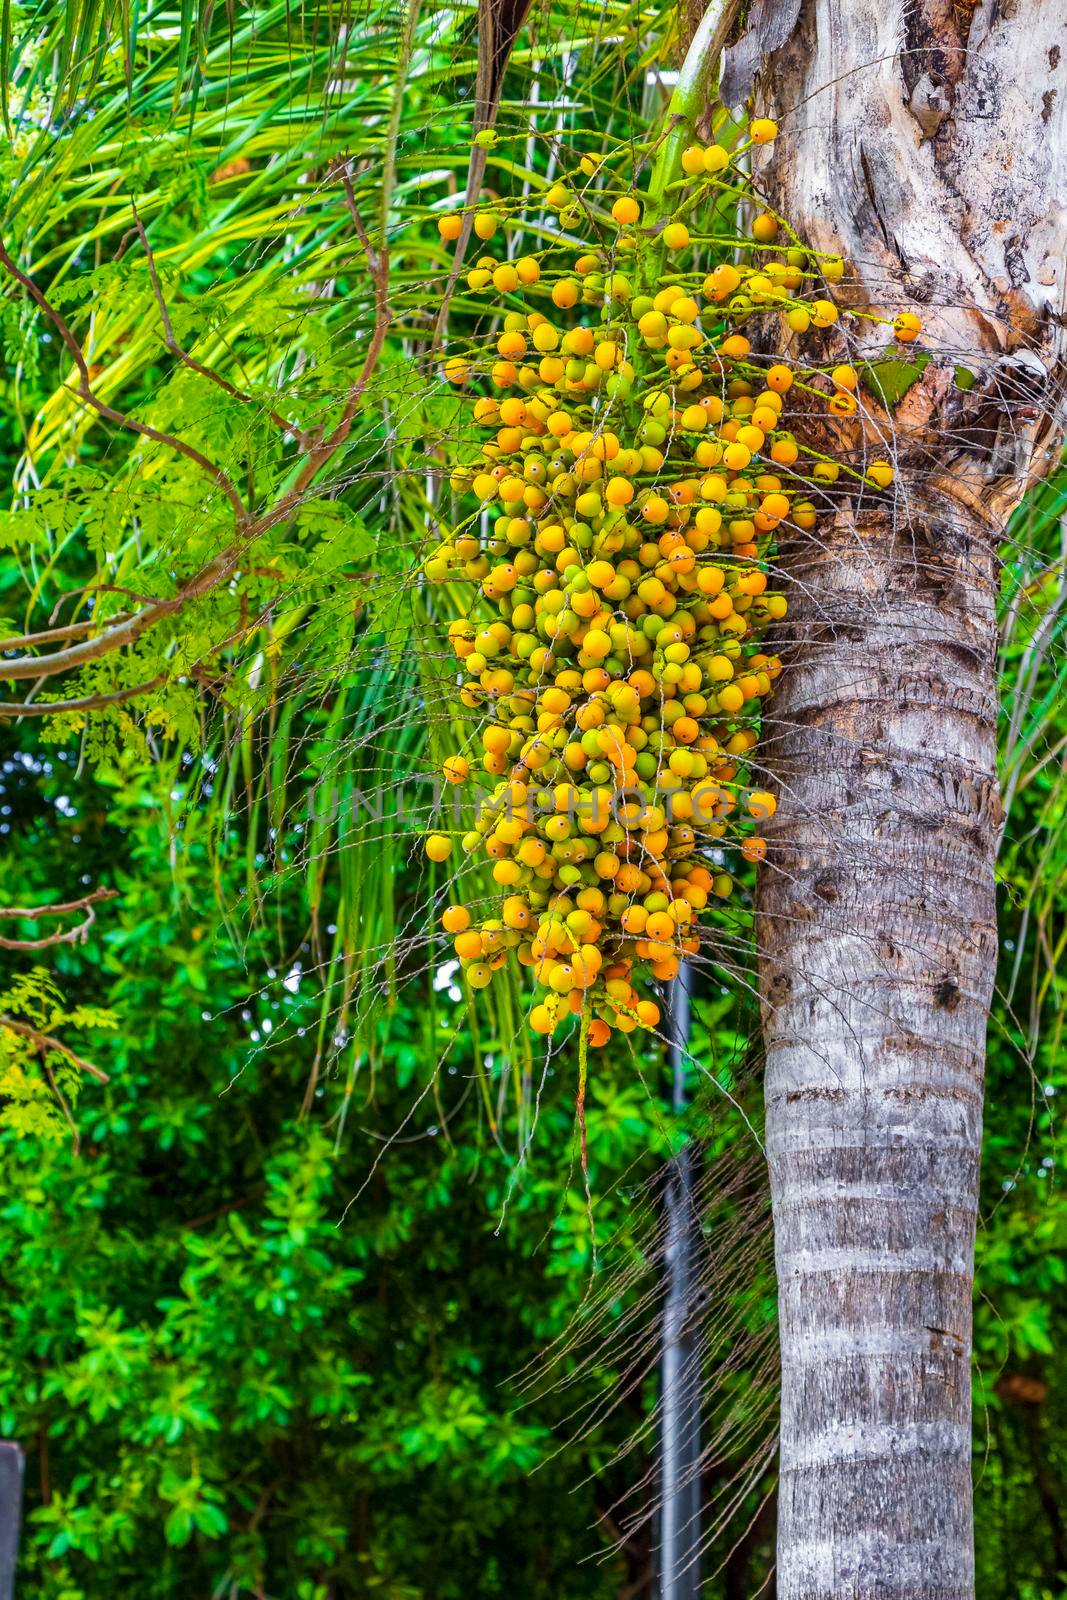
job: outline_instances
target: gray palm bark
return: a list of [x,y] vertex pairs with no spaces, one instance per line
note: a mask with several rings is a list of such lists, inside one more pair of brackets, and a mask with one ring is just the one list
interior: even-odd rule
[[[841,493],[830,530],[785,539],[780,564],[791,607],[782,644],[787,666],[769,713],[762,751],[780,801],[758,899],[768,1147],[773,1196],[782,1352],[781,1475],[777,1591],[780,1600],[973,1600],[974,1576],[971,1495],[971,1309],[986,1025],[995,972],[997,546],[1008,510],[1048,464],[1062,409],[1067,213],[1067,11],[1060,0],[984,0],[973,9],[931,0],[803,0],[794,33],[764,62],[757,97],[783,131],[758,179],[806,241],[843,254],[851,267],[841,295],[854,304],[919,310],[930,362],[892,415],[872,406],[864,430],[871,455],[893,452],[898,480],[889,502]],[[867,345],[847,350],[840,335],[826,336],[826,360],[869,360],[887,341],[876,326]]]

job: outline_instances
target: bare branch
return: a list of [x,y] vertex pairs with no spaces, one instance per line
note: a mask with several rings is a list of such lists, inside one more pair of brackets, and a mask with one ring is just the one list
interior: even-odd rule
[[32,951],[63,944],[72,944],[85,941],[89,929],[95,920],[95,905],[117,897],[119,891],[101,886],[87,895],[72,901],[33,907],[0,907],[0,919],[38,920],[83,911],[87,914],[78,925],[71,929],[43,936],[34,940],[19,940],[0,937],[0,948],[23,951]]
[[[89,617],[79,622],[21,635],[0,638],[0,651],[6,651],[25,648],[38,643],[56,642],[62,639],[76,638],[95,627],[101,626],[100,620]],[[112,623],[126,620],[125,613],[109,619]]]
[[160,687],[168,681],[166,674],[160,674],[150,680],[112,692],[95,694],[77,699],[55,702],[0,702],[0,719],[9,720],[27,716],[42,716],[95,709],[103,706],[122,702]]
[[51,903],[35,907],[0,907],[0,918],[36,920],[83,910],[102,901],[118,897],[118,891],[110,888],[99,887],[88,894],[68,902]]

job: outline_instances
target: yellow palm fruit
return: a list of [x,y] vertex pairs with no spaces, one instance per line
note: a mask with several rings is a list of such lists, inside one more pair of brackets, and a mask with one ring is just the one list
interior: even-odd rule
[[611,214],[614,220],[621,226],[635,225],[639,220],[641,212],[639,202],[632,196],[624,196],[617,199],[611,207]]

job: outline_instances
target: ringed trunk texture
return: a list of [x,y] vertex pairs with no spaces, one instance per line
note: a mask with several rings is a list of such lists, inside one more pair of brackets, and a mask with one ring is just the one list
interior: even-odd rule
[[[749,25],[764,58],[756,105],[779,119],[782,135],[756,177],[803,239],[849,263],[836,297],[880,312],[918,309],[929,363],[893,414],[867,404],[858,459],[889,455],[898,472],[893,492],[880,496],[838,485],[830,531],[786,538],[779,563],[791,607],[780,646],[787,664],[768,714],[762,749],[779,801],[760,889],[761,988],[766,1049],[766,1105],[780,1306],[782,1396],[778,1600],[972,1600],[974,1579],[971,1491],[971,1308],[986,1026],[997,957],[994,868],[1000,811],[996,783],[996,555],[1005,517],[1030,481],[1047,469],[1060,406],[1065,272],[1067,12],[1061,0],[983,0],[974,9],[940,0],[755,0]],[[875,323],[862,349],[833,329],[824,336],[826,362],[884,357],[889,332]],[[826,445],[856,449],[855,423]],[[834,426],[823,413],[808,420],[809,438]],[[966,392],[954,379],[960,365],[975,377]]]
[[775,705],[768,749],[782,800],[761,907],[768,1150],[771,1164],[783,1364],[778,1593],[782,1600],[898,1596],[962,1600],[972,1594],[970,1334],[985,1034],[997,950],[993,874],[997,822],[994,558],[986,527],[928,506],[910,538],[884,513],[844,517],[824,545],[789,553],[792,623],[804,645]]

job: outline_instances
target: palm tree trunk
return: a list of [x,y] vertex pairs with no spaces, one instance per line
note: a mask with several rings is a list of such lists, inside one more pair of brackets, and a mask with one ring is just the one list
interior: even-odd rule
[[[1045,465],[1062,382],[1067,85],[1067,16],[1060,0],[985,1],[971,12],[936,0],[783,0],[753,6],[751,27],[773,51],[760,81],[760,105],[779,117],[783,133],[759,179],[802,236],[851,262],[844,295],[856,305],[920,309],[930,361],[893,416],[872,407],[864,440],[874,453],[894,452],[899,477],[889,509],[842,497],[830,530],[785,541],[780,566],[790,598],[785,671],[769,715],[762,751],[780,796],[758,905],[769,1148],[779,1285],[783,1385],[777,1588],[783,1600],[971,1600],[975,1591],[971,1499],[971,1306],[986,1024],[996,965],[994,866],[1000,810],[996,782],[996,557],[1004,515]],[[859,363],[885,353],[886,331],[874,327],[868,349],[847,351]],[[976,379],[967,391],[956,383],[960,365]],[[828,361],[846,353],[826,335]]]
[[846,519],[820,548],[788,552],[798,659],[783,680],[765,747],[780,787],[781,805],[761,906],[768,1151],[772,1175],[783,1367],[779,1594],[786,1600],[869,1595],[962,1600],[972,1594],[970,1353],[973,1250],[981,1134],[984,1039],[996,957],[993,869],[997,820],[994,565],[989,531],[943,511],[923,518],[921,539],[893,527],[892,518]]

